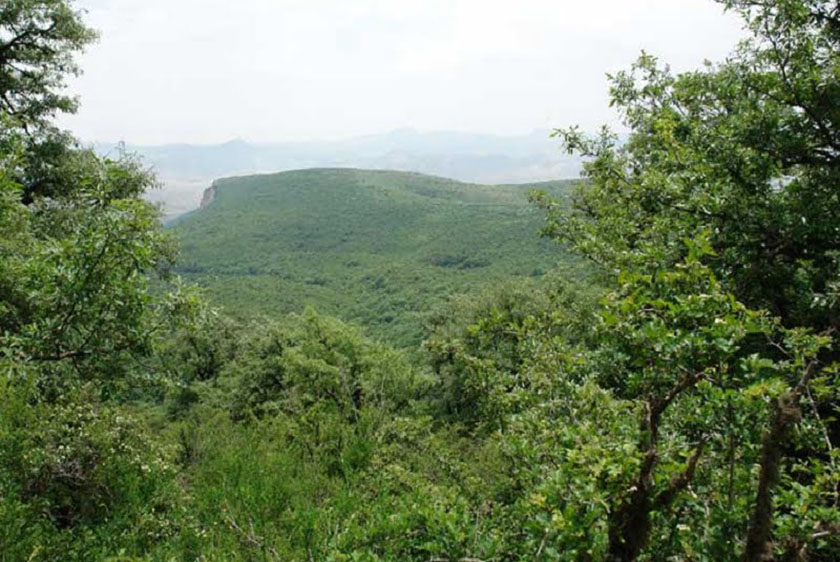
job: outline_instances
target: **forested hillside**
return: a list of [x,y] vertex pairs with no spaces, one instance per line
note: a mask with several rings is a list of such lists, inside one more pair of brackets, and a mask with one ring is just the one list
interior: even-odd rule
[[480,291],[499,283],[538,279],[561,263],[572,261],[558,246],[538,237],[542,214],[528,202],[528,193],[539,188],[562,199],[573,182],[484,186],[411,173],[341,169],[320,169],[217,180],[206,194],[206,206],[177,220],[172,229],[180,243],[180,263],[176,268],[185,278],[207,288],[215,303],[238,318],[302,311],[307,305],[365,326],[370,334],[401,346],[419,344],[427,314],[455,295]]
[[[134,156],[103,158],[57,127],[55,118],[78,107],[62,86],[78,69],[75,56],[97,38],[71,0],[7,0],[0,10],[0,561],[287,561],[366,562],[659,561],[828,562],[840,559],[840,136],[840,6],[825,0],[718,1],[741,18],[751,35],[724,61],[679,74],[648,54],[610,78],[610,99],[631,134],[625,143],[607,129],[592,137],[573,127],[554,132],[560,146],[585,158],[585,182],[544,184],[522,204],[523,186],[475,186],[413,174],[323,169],[218,181],[205,207],[170,230],[143,196],[156,180]],[[278,312],[298,300],[346,306],[358,297],[371,332],[308,307],[292,315]],[[567,251],[586,263],[582,274],[532,271],[553,265]],[[411,314],[451,293],[459,293],[426,317],[421,335]],[[533,232],[536,212],[544,240],[560,243],[551,251]],[[214,278],[234,277],[229,295]],[[386,341],[422,341],[403,350]]]
[[[197,207],[204,187],[216,178],[319,167],[364,168],[418,172],[451,178],[466,182],[491,183],[522,183],[576,177],[580,170],[580,159],[576,156],[563,154],[549,137],[550,130],[536,130],[526,135],[504,136],[446,131],[427,132],[405,128],[382,134],[361,136],[338,140],[267,143],[251,143],[239,140],[213,145],[199,145],[127,146],[128,150],[141,156],[153,168],[164,186],[146,196],[164,203],[166,215],[177,215]],[[94,146],[98,153],[106,155],[114,152],[116,144],[99,142]]]

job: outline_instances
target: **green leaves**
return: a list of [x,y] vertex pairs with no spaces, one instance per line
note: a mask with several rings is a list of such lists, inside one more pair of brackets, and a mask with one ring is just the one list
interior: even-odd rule
[[455,300],[432,321],[430,335],[423,344],[438,381],[437,391],[441,407],[452,420],[480,432],[494,431],[505,426],[508,418],[531,406],[555,396],[558,377],[571,376],[575,359],[575,348],[588,334],[587,322],[594,306],[594,297],[563,279],[551,278],[542,285],[503,286],[490,293],[469,299]]
[[611,99],[633,132],[626,143],[619,144],[608,132],[587,140],[575,129],[557,132],[566,147],[590,158],[584,170],[589,182],[581,184],[570,209],[541,202],[549,213],[545,233],[569,244],[606,268],[643,268],[647,271],[670,267],[684,257],[681,241],[708,231],[710,244],[718,255],[706,260],[721,280],[747,305],[767,309],[785,320],[825,328],[832,313],[813,300],[836,275],[836,230],[839,144],[837,95],[838,42],[828,2],[801,1],[778,3],[725,2],[744,15],[756,35],[723,64],[675,76],[645,53],[630,70],[612,76]]
[[83,24],[79,14],[68,0],[7,0],[0,8],[0,104],[0,112],[7,113],[21,120],[22,127],[29,129],[42,127],[58,112],[73,112],[77,106],[75,100],[62,94],[65,77],[80,72],[73,59],[74,55],[95,39],[97,35]]
[[2,342],[20,361],[34,361],[46,366],[72,362],[86,377],[95,376],[98,371],[109,371],[112,377],[115,365],[109,364],[109,355],[125,353],[148,353],[157,322],[156,315],[165,309],[150,291],[150,275],[164,271],[172,256],[171,241],[158,227],[156,210],[140,200],[116,199],[102,206],[86,198],[59,202],[46,202],[30,207],[10,202],[15,214],[27,222],[14,246],[5,246],[0,278],[11,290],[4,302],[5,313],[0,321],[5,330]]
[[[831,436],[836,432],[836,421],[826,422],[824,412],[836,412],[836,396],[828,383],[819,383],[821,400],[806,400],[836,360],[837,299],[834,299],[839,241],[835,217],[840,216],[840,20],[835,3],[820,0],[787,0],[776,3],[729,0],[720,3],[740,14],[753,34],[726,62],[678,75],[644,52],[630,70],[611,76],[611,99],[631,133],[625,143],[606,131],[587,139],[575,127],[557,132],[566,148],[590,158],[570,208],[540,195],[534,199],[548,213],[544,234],[572,247],[599,265],[607,278],[619,273],[599,315],[598,342],[587,351],[590,367],[603,387],[642,405],[634,492],[625,494],[611,515],[610,549],[615,559],[632,560],[648,549],[652,558],[667,558],[673,539],[665,530],[672,520],[651,507],[673,483],[701,486],[709,496],[702,508],[707,520],[688,527],[696,529],[728,520],[727,526],[706,530],[724,542],[692,543],[685,534],[678,546],[693,558],[703,552],[715,559],[740,556],[732,547],[734,521],[751,521],[744,556],[747,560],[770,559],[773,549],[803,557],[810,548],[832,552],[830,533],[814,533],[827,542],[808,544],[808,532],[793,529],[783,504],[773,504],[772,493],[780,481],[780,494],[806,495],[809,484],[820,480],[825,462],[833,471]],[[668,495],[683,517],[701,507],[685,496]],[[833,500],[822,499],[827,528],[833,528]],[[694,450],[703,455],[692,469],[689,444],[709,442]],[[735,468],[739,462],[756,462],[759,476]],[[819,459],[808,467],[799,466],[795,458]],[[772,529],[774,513],[780,517],[775,540]],[[651,543],[637,539],[650,531]]]

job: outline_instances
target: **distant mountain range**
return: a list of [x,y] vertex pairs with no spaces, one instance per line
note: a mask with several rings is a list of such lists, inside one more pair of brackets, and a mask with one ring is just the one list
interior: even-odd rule
[[[579,177],[580,159],[561,153],[558,141],[549,137],[550,130],[536,130],[527,135],[507,136],[453,132],[422,132],[412,129],[400,129],[384,134],[362,136],[340,140],[291,142],[260,144],[237,140],[215,145],[199,145],[177,144],[154,146],[125,145],[129,151],[139,154],[157,173],[163,184],[163,189],[150,194],[150,199],[162,203],[167,216],[172,217],[197,207],[203,192],[213,179],[232,176],[310,168],[336,167],[397,170],[419,172],[468,182],[494,184],[535,182]],[[94,147],[100,154],[115,151],[116,143],[94,143]]]

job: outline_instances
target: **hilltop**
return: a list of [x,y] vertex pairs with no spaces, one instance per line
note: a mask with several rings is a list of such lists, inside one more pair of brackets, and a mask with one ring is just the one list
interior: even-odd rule
[[[561,153],[549,130],[535,130],[528,134],[509,136],[448,131],[418,131],[411,128],[343,139],[255,143],[238,139],[219,144],[126,145],[125,149],[138,155],[155,170],[161,180],[163,189],[150,192],[148,196],[153,201],[163,203],[167,216],[172,217],[193,209],[197,206],[204,188],[215,178],[310,168],[357,168],[387,170],[412,171],[456,179],[460,181],[492,184],[534,182],[557,178],[578,177],[581,159]],[[102,154],[114,154],[115,143],[95,143],[95,149]]]
[[235,315],[276,314],[301,310],[307,305],[366,326],[372,334],[401,345],[419,341],[424,315],[451,295],[475,291],[507,280],[539,277],[566,257],[555,244],[540,239],[538,232],[543,217],[528,203],[527,194],[536,188],[561,197],[571,182],[506,185],[470,184],[417,173],[347,169],[314,169],[220,179],[206,191],[201,208],[178,219],[172,226],[182,245],[180,273],[206,287],[216,302]]

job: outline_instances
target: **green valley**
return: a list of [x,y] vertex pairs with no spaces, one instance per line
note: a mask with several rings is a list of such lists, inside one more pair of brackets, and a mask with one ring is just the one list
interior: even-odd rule
[[475,292],[505,280],[538,277],[568,258],[557,245],[537,236],[544,216],[528,202],[528,192],[537,189],[561,198],[573,182],[563,181],[516,185],[476,185],[415,173],[345,169],[315,169],[217,180],[205,195],[203,207],[178,219],[172,226],[181,243],[179,274],[207,288],[215,301],[237,317],[302,311],[307,305],[365,326],[372,335],[403,346],[419,342],[425,314],[454,294]]

